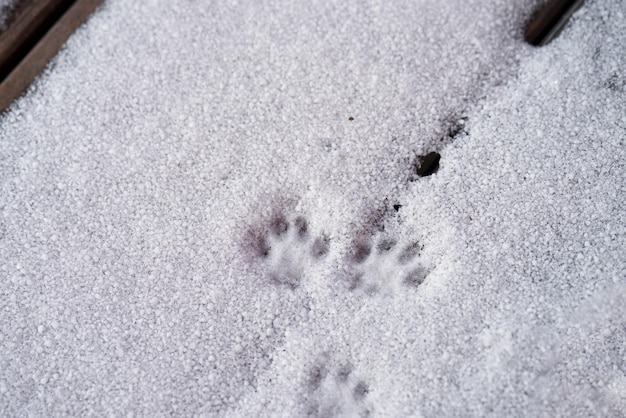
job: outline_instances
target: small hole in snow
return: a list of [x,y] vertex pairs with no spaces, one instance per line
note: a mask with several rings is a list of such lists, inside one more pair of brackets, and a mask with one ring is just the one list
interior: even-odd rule
[[429,176],[437,172],[439,168],[440,154],[436,152],[431,152],[427,154],[417,158],[414,164],[416,174],[420,177]]

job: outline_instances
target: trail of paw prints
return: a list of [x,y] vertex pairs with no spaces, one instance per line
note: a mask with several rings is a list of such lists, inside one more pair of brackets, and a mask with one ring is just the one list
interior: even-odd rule
[[348,266],[347,283],[349,290],[356,291],[363,291],[368,294],[382,293],[387,294],[393,294],[408,289],[419,287],[426,279],[430,270],[420,261],[420,254],[423,248],[417,241],[402,244],[393,238],[382,236],[376,236],[371,239],[358,239],[353,242],[353,247],[347,262]]
[[367,397],[371,387],[357,375],[350,363],[346,362],[338,364],[332,362],[328,355],[323,355],[311,368],[306,376],[305,389],[307,409],[307,416],[314,417],[333,417],[344,416],[367,417],[372,411],[368,408]]
[[306,270],[307,266],[324,258],[330,249],[330,239],[325,233],[315,236],[311,233],[309,223],[302,215],[291,219],[282,214],[277,214],[271,218],[267,224],[257,228],[250,229],[248,233],[248,242],[256,256],[267,266],[270,280],[273,284],[286,286],[293,289],[299,286]]

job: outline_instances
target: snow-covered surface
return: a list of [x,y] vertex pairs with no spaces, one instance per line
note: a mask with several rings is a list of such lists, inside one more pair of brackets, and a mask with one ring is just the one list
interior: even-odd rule
[[0,31],[5,30],[11,12],[19,0],[0,0]]
[[[0,416],[94,415],[366,416],[620,416],[626,409],[626,184],[624,178],[626,159],[626,2],[610,0],[588,1],[558,40],[538,50],[522,43],[521,26],[537,2],[521,0],[458,1],[218,2],[210,6],[190,1],[110,1],[75,35],[42,79],[0,119]],[[414,157],[436,149],[443,154],[439,173],[410,182]]]

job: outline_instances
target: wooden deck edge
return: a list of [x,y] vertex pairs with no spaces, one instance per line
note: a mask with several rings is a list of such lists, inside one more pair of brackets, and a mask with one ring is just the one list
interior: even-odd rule
[[21,96],[35,79],[45,68],[50,61],[58,52],[67,40],[88,18],[104,0],[77,0],[61,17],[0,84],[0,112],[6,110],[17,98]]
[[527,25],[524,34],[524,38],[526,42],[534,46],[544,46],[554,39],[562,30],[573,13],[583,6],[584,0],[550,0],[540,8],[535,15]]

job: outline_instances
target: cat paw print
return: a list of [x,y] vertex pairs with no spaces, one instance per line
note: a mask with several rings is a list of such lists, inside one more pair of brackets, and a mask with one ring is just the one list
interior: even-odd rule
[[365,417],[370,415],[370,410],[367,406],[367,398],[370,388],[366,382],[358,377],[349,363],[333,364],[328,357],[324,357],[313,366],[308,373],[306,385],[307,398],[307,416],[314,417],[329,417],[350,416]]
[[416,288],[422,284],[430,271],[421,263],[419,257],[423,247],[416,241],[405,244],[401,244],[392,238],[384,237],[378,237],[378,239],[370,240],[359,239],[354,242],[352,251],[349,258],[348,289],[353,290],[362,290],[369,294],[382,293],[391,294],[407,288]]
[[302,216],[298,216],[292,219],[287,218],[284,214],[277,214],[266,225],[260,228],[250,230],[248,234],[248,242],[256,256],[264,261],[268,269],[270,279],[272,283],[286,286],[293,289],[299,286],[307,267],[312,263],[324,258],[330,248],[330,239],[325,233],[315,237],[311,232],[308,221]]

